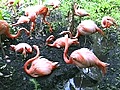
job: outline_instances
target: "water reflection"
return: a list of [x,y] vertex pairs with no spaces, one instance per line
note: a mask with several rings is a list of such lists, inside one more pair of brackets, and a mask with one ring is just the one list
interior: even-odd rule
[[99,68],[95,67],[91,67],[93,68],[80,69],[80,71],[77,75],[76,73],[76,76],[68,80],[64,87],[65,90],[96,90],[97,88],[98,83],[99,83],[102,78],[103,77],[101,72]]

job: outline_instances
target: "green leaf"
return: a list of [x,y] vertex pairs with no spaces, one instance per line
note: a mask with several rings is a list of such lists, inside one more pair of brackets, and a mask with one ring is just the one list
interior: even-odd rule
[[3,20],[2,11],[0,9],[0,20]]
[[20,1],[21,0],[15,0],[14,4],[12,5],[16,6]]

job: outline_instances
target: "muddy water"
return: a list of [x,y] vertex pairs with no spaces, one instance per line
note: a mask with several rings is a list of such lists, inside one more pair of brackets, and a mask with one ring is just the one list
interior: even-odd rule
[[97,85],[100,81],[102,77],[102,75],[99,69],[97,68],[92,67],[94,68],[84,69],[80,70],[81,73],[76,74],[76,76],[68,80],[68,81],[65,85],[65,87],[64,85],[65,90],[73,90],[71,89],[80,90],[92,90],[92,88],[97,88]]
[[[117,69],[120,65],[120,64],[117,64],[118,62],[120,63],[120,54],[119,49],[120,51],[120,46],[117,42],[118,38],[117,40],[117,35],[115,33],[111,33],[107,36],[108,38],[107,39],[102,37],[98,35],[93,35],[94,37],[94,44],[90,45],[92,46],[93,53],[94,51],[96,55],[97,55],[99,59],[105,62],[110,63],[110,64],[114,62],[114,64],[113,64],[108,67],[108,71],[106,75],[104,77],[101,72],[98,68],[94,67],[87,69],[89,68],[85,69],[79,69],[80,71],[79,73],[74,76],[74,77],[69,79],[65,84],[64,86],[64,90],[102,90],[100,89],[105,90],[118,90],[119,87],[120,89],[120,78],[118,74],[120,74],[120,72],[115,71],[117,70]],[[114,69],[114,76],[111,74],[113,74],[111,70],[111,68]],[[115,79],[117,75],[118,75],[117,79]],[[111,82],[113,83],[115,83],[111,85]],[[113,65],[115,64],[116,66]],[[114,84],[116,83],[116,85]]]

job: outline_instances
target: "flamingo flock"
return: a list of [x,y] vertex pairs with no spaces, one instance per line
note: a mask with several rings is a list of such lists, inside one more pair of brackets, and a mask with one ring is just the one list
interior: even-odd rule
[[3,20],[0,20],[0,44],[3,54],[4,58],[6,56],[3,48],[1,42],[2,44],[1,39],[1,35],[5,35],[9,38],[13,39],[18,38],[23,30],[24,30],[27,35],[31,34],[30,33],[27,29],[23,28],[20,28],[17,33],[17,34],[14,35],[10,33],[10,26],[7,21]]
[[[69,49],[71,45],[77,45],[81,43],[78,40],[78,38],[82,35],[90,35],[95,33],[98,32],[102,35],[104,36],[105,35],[102,29],[92,20],[84,20],[76,27],[77,31],[75,36],[72,35],[70,31],[63,31],[58,35],[66,34],[62,37],[58,38],[51,44],[51,42],[56,38],[52,35],[50,35],[46,40],[46,45],[50,47],[57,48],[64,48],[63,57],[64,60],[66,64],[72,64],[77,66],[81,68],[85,68],[96,67],[100,68],[103,74],[104,75],[105,75],[107,71],[107,67],[109,64],[102,61],[89,49],[87,48],[81,48],[74,51],[73,51],[69,57],[68,56]],[[22,53],[26,58],[28,52],[29,53],[33,53],[33,49],[37,50],[36,51],[36,55],[33,57],[27,60],[24,65],[24,71],[29,75],[33,77],[36,77],[43,76],[51,74],[53,70],[57,69],[58,66],[59,68],[59,62],[52,62],[52,61],[47,59],[40,56],[40,51],[38,46],[36,45],[30,46],[29,44],[25,43],[20,43],[16,45],[10,45],[10,46],[13,51]],[[51,32],[53,32],[51,25],[46,19],[46,16],[49,16],[50,13],[48,8],[44,5],[37,5],[33,6],[30,6],[26,8],[25,12],[25,16],[21,16],[17,22],[17,23],[11,25],[14,26],[18,25],[22,23],[27,23],[31,22],[31,30],[34,31],[36,22],[35,21],[38,15],[43,15],[43,22],[49,26],[50,33]],[[23,29],[27,35],[30,35],[30,33],[27,29],[23,28],[19,29],[17,34],[15,35],[11,35],[9,29],[9,24],[4,20],[0,20],[0,36],[4,34],[9,38],[13,38],[11,39],[17,38],[20,34]],[[109,27],[113,25],[117,26],[116,22],[115,21],[112,17],[108,16],[106,16],[102,18],[101,22],[101,26],[104,28],[111,28]],[[74,15],[82,17],[85,16],[90,16],[89,12],[88,14],[84,9],[79,9],[77,8],[77,4],[75,4],[74,7]],[[60,5],[60,1],[58,0],[56,0],[56,4],[54,1],[55,0],[51,0],[48,5],[53,6],[53,9],[58,8]],[[14,0],[8,0],[8,1],[6,4],[6,5],[15,3],[14,2]],[[1,44],[1,39],[0,42]],[[27,67],[30,66],[29,68]]]

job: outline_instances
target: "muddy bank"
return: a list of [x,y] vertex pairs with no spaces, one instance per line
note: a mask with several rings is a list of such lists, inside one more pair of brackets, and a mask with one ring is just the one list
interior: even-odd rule
[[[52,34],[57,38],[62,37],[57,34],[60,32],[67,29],[68,28],[61,28],[61,27],[54,31],[54,33],[50,33],[47,31],[45,31],[47,27],[45,25],[42,32],[38,30],[32,33],[32,37],[30,37],[26,36],[23,32],[22,36],[15,40],[11,40],[11,39],[5,41],[4,44],[5,47],[4,48],[7,56],[8,54],[9,58],[5,60],[2,58],[2,54],[0,50],[0,90],[40,90],[38,89],[45,90],[59,90],[63,89],[64,90],[64,86],[69,79],[73,77],[81,71],[75,66],[73,65],[68,65],[64,62],[63,57],[63,53],[64,49],[62,48],[60,49],[49,47],[45,45],[45,41],[48,36]],[[90,89],[93,90],[95,89],[91,88],[95,85],[95,86],[97,89],[106,90],[116,90],[120,88],[120,68],[119,70],[120,64],[120,47],[117,43],[117,37],[113,37],[116,36],[118,36],[117,35],[113,33],[112,35],[111,33],[108,40],[103,39],[99,45],[97,42],[98,38],[94,40],[93,38],[95,38],[93,34],[93,36],[81,36],[79,39],[80,45],[75,45],[70,47],[69,50],[69,54],[70,56],[71,52],[75,50],[80,48],[85,47],[92,49],[99,58],[104,61],[105,59],[105,62],[110,63],[107,74],[95,83],[93,85]],[[28,54],[26,58],[24,59],[22,55],[19,52],[16,56],[15,52],[10,50],[10,45],[13,44],[17,44],[21,42],[25,42],[31,45],[38,45],[40,49],[41,55],[42,56],[52,61],[56,61],[60,63],[60,66],[52,72],[53,73],[47,76],[37,78],[33,78],[28,75],[24,72],[23,67],[24,63],[30,58],[34,57],[36,53],[35,50],[32,54]],[[29,25],[24,28],[27,28],[29,31]],[[84,89],[86,90],[90,90],[87,88],[86,89],[84,85]],[[39,27],[40,24],[36,24],[39,25],[36,27]],[[99,36],[100,38],[101,40],[101,36]],[[98,44],[98,46],[95,45]],[[89,80],[90,79],[86,80],[89,81]],[[98,35],[97,33],[96,36]],[[106,43],[101,43],[104,42]]]

